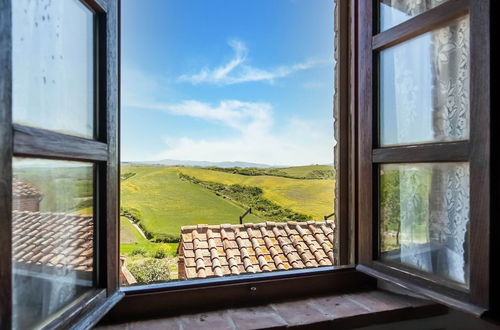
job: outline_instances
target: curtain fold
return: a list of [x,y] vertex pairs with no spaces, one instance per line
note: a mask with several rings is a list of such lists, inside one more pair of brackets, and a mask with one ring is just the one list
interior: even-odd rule
[[[469,215],[469,167],[465,162],[443,166],[438,166],[413,168],[409,165],[400,171],[400,180],[401,262],[421,270],[434,273],[460,283],[468,283],[468,262],[467,258]],[[408,141],[407,133],[412,131],[412,125],[419,120],[421,92],[420,86],[428,88],[429,83],[432,88],[432,121],[433,137],[436,141],[467,140],[469,135],[469,21],[467,16],[420,37],[419,41],[394,50],[394,78],[396,87],[395,104],[397,115],[396,123],[400,141]],[[385,0],[384,3],[410,16],[415,16],[445,1],[403,0]],[[430,76],[426,68],[421,64],[430,59]]]

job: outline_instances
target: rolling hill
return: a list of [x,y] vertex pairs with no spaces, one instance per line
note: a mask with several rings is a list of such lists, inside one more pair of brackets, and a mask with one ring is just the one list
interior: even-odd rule
[[[183,181],[178,177],[178,167],[123,166],[121,174],[129,172],[137,174],[121,183],[121,207],[132,208],[140,210],[142,222],[149,232],[176,235],[180,235],[180,227],[184,225],[234,223],[239,223],[239,216],[246,210],[224,199],[220,198],[211,192],[191,183]],[[248,221],[260,221],[255,217],[249,214]]]
[[[182,225],[234,223],[238,223],[239,216],[246,210],[234,203],[215,194],[199,185],[179,179],[179,173],[183,173],[197,178],[204,181],[216,182],[229,185],[236,184],[258,187],[263,190],[265,198],[277,204],[297,212],[309,215],[320,221],[323,216],[333,212],[334,190],[334,180],[311,180],[287,178],[267,175],[251,176],[228,173],[201,168],[185,167],[143,166],[122,165],[122,172],[121,199],[122,207],[137,209],[141,215],[141,223],[149,232],[174,235],[178,236]],[[318,165],[282,169],[292,176],[305,177],[310,171],[319,170],[332,167]],[[245,218],[245,222],[259,222],[266,221],[251,214]],[[134,240],[128,233],[126,238],[129,243]]]

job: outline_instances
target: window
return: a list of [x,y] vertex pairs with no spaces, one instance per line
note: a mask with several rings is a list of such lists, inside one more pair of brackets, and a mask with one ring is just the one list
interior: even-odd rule
[[117,76],[116,45],[117,2],[113,1],[86,1],[74,0],[50,2],[22,1],[2,1],[0,13],[0,65],[1,69],[0,112],[1,123],[0,168],[2,175],[0,187],[0,220],[2,228],[0,235],[2,256],[0,264],[0,328],[26,329],[37,327],[51,328],[82,324],[90,327],[97,319],[84,320],[91,311],[101,315],[121,298],[122,294],[117,291],[118,283],[118,256],[116,243],[117,187],[116,117],[118,108],[116,87]]
[[360,268],[373,275],[403,283],[442,302],[480,313],[489,307],[490,299],[488,295],[489,273],[488,253],[490,244],[487,233],[489,226],[489,105],[488,55],[485,45],[489,42],[486,1],[435,1],[425,2],[409,1],[369,1],[360,3],[360,12],[367,21],[360,29],[359,42],[360,87],[359,112],[360,127],[359,138],[359,180],[365,184],[359,189],[360,242]]
[[336,1],[336,73],[335,116],[338,125],[335,158],[337,168],[335,250],[339,263],[346,266],[247,275],[120,288],[120,280],[127,276],[120,264],[119,237],[119,183],[131,179],[129,171],[120,174],[119,153],[119,0],[72,0],[56,2],[0,0],[0,253],[0,328],[46,328],[91,327],[106,313],[108,320],[121,321],[134,318],[154,317],[206,308],[231,307],[238,303],[257,304],[274,300],[376,286],[374,278],[385,280],[475,315],[497,312],[497,272],[495,235],[500,227],[490,220],[495,195],[490,174],[493,163],[490,104],[490,0],[476,0],[418,1]]

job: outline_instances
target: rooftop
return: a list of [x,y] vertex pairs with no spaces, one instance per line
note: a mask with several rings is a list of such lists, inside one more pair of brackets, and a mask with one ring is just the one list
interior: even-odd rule
[[12,186],[12,195],[18,198],[21,197],[40,197],[42,194],[40,190],[36,187],[25,181],[20,180],[14,177],[13,179]]
[[288,222],[284,223],[268,222],[254,224],[232,225],[227,224],[187,226],[181,228],[181,240],[179,244],[179,279],[190,279],[216,276],[237,275],[247,273],[256,273],[280,270],[297,269],[335,265],[333,250],[335,226],[333,221],[329,221],[323,222]]
[[13,211],[13,256],[15,261],[26,264],[60,267],[66,267],[74,270],[87,271],[92,271],[93,267],[93,221],[92,216],[86,215],[60,213],[19,211]]

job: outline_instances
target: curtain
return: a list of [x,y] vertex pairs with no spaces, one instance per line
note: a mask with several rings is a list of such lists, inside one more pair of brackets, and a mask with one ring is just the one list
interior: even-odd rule
[[[461,140],[468,139],[470,118],[469,99],[469,20],[464,18],[446,27],[436,30],[433,34],[433,77],[435,77],[433,84],[433,96],[434,100],[433,125],[434,136],[436,140]],[[433,173],[432,182],[430,216],[430,239],[439,251],[435,261],[436,271],[446,277],[461,283],[468,283],[467,234],[469,222],[469,168],[467,164],[462,164],[446,170],[438,167]]]
[[[414,124],[418,121],[425,121],[425,114],[421,109],[430,86],[431,97],[428,105],[431,109],[431,119],[432,130],[428,140],[438,141],[467,140],[469,131],[469,18],[462,18],[449,25],[418,37],[401,47],[396,46],[393,50],[394,81],[397,136],[397,141],[410,141],[416,136]],[[463,162],[454,164],[402,165],[399,172],[400,186],[400,219],[401,223],[400,242],[400,261],[409,266],[425,271],[435,273],[454,281],[468,283],[467,236],[469,221],[469,166]],[[405,15],[415,16],[445,1],[403,0],[387,0],[382,2]]]

